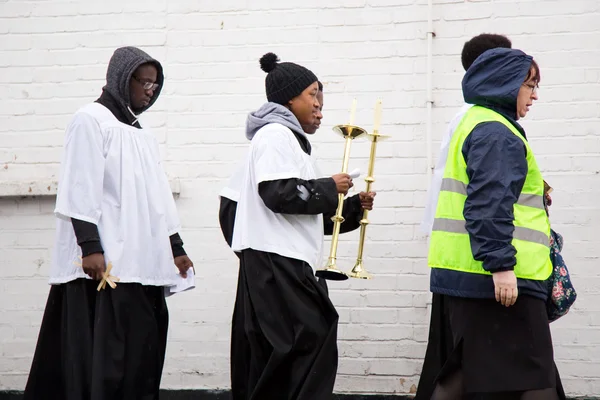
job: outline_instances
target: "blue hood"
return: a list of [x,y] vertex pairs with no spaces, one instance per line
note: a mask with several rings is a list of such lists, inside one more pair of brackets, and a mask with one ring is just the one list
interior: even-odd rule
[[496,48],[485,52],[479,56],[467,71],[462,82],[462,89],[465,102],[490,108],[514,120],[518,117],[516,111],[518,93],[527,76],[534,58],[517,49]]

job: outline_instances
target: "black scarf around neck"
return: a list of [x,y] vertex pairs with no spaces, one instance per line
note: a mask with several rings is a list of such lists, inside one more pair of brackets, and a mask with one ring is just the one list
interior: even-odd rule
[[104,90],[101,95],[96,101],[97,103],[101,104],[110,110],[115,117],[121,122],[125,124],[133,126],[141,130],[141,126],[134,115],[108,92]]

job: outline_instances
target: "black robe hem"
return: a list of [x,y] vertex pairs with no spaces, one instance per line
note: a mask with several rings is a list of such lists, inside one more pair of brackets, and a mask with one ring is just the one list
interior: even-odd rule
[[338,362],[337,337],[338,315],[327,294],[325,287],[316,280],[312,268],[306,263],[274,254],[249,249],[241,252],[237,294],[232,323],[231,354],[231,374],[232,396],[233,400],[328,400],[332,398]]
[[98,292],[96,288],[99,282],[87,279],[77,279],[68,283],[51,286],[29,375],[24,394],[24,400],[157,400],[165,355],[168,324],[168,312],[164,296],[164,288],[130,283],[119,283],[115,289],[107,288]]

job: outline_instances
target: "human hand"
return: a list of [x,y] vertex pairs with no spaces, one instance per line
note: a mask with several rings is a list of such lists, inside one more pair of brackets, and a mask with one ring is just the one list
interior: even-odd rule
[[547,206],[551,206],[552,204],[552,199],[550,195],[551,194],[545,194],[546,202]]
[[366,210],[372,210],[375,196],[376,196],[376,192],[360,192],[359,194],[359,198],[361,203],[361,207]]
[[175,264],[179,271],[181,276],[184,278],[187,278],[187,271],[191,266],[193,269],[193,263],[187,255],[181,255],[183,256],[179,256],[174,259]]
[[94,253],[82,258],[82,262],[81,265],[85,273],[93,279],[96,280],[101,280],[106,269],[106,265],[104,255],[101,253]]
[[336,186],[338,194],[342,194],[346,195],[347,194],[349,189],[353,187],[353,184],[352,179],[349,174],[344,173],[340,173],[332,176],[333,179],[336,184]]
[[507,307],[514,305],[518,296],[517,279],[513,270],[497,272],[492,274],[495,288],[495,295],[496,301],[501,302],[501,304]]

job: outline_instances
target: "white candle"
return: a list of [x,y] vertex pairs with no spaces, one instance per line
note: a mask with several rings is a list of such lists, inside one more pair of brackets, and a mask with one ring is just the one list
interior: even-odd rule
[[375,109],[374,122],[374,134],[378,134],[380,126],[382,109],[382,103],[381,99],[378,99],[376,103]]
[[349,125],[354,125],[356,109],[357,107],[357,101],[354,97],[351,108],[350,120]]

